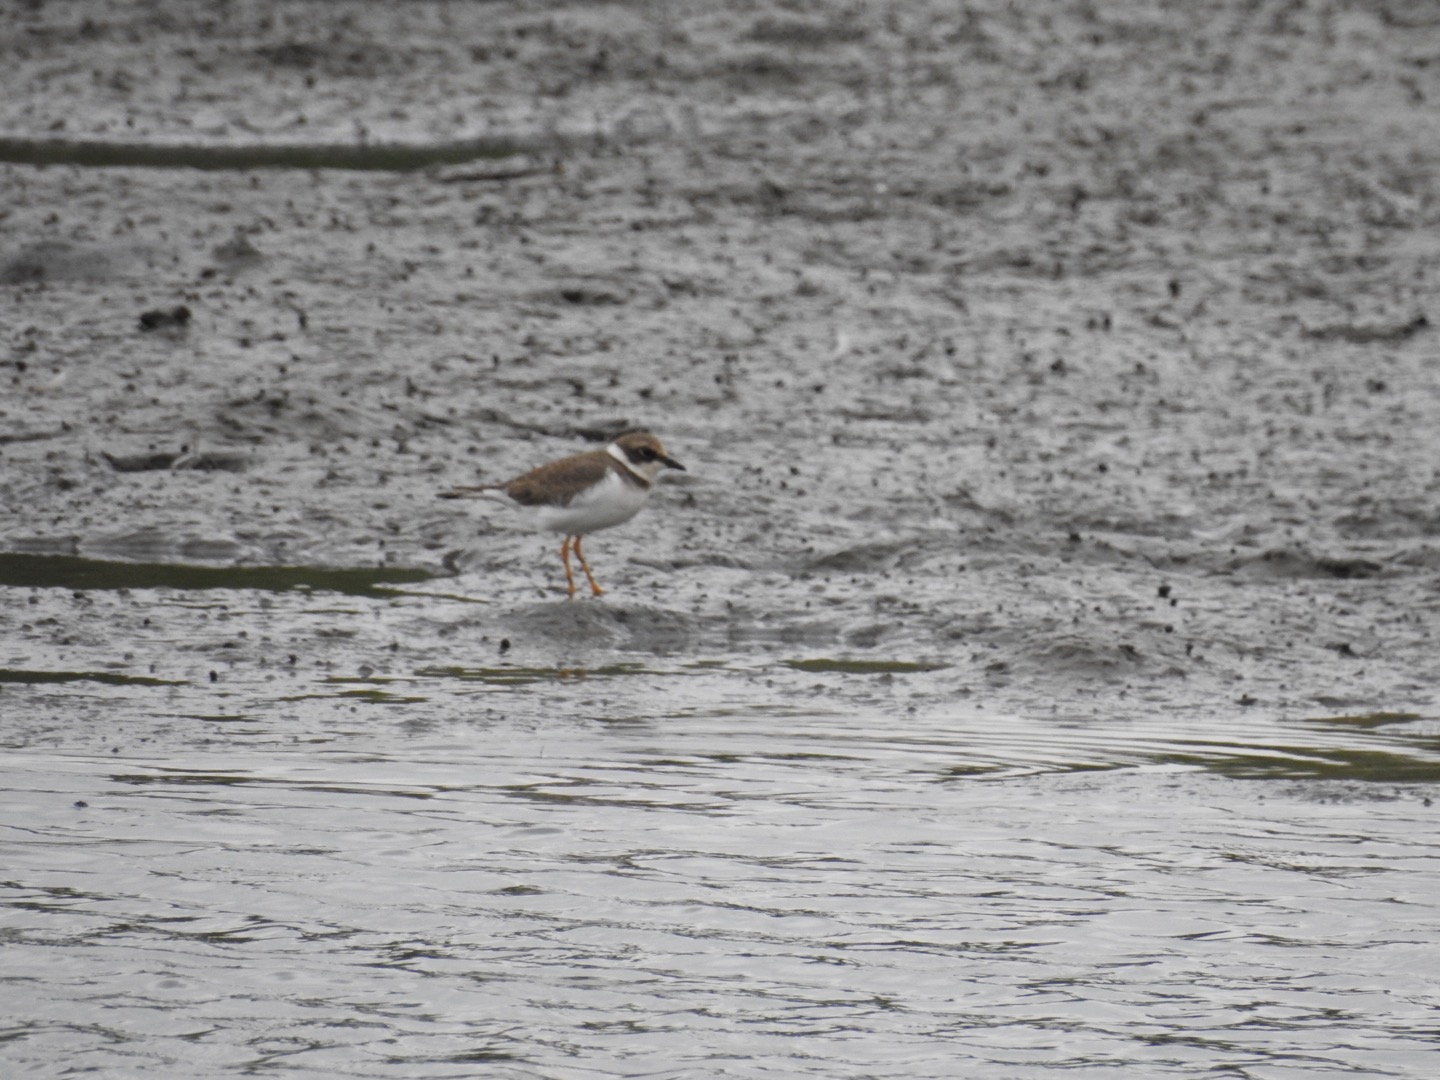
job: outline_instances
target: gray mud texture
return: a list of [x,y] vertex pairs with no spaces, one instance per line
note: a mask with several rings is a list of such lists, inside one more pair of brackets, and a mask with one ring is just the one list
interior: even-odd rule
[[[659,661],[776,668],[777,694],[843,693],[879,713],[952,705],[1037,714],[1434,713],[1438,676],[1440,374],[1434,297],[1440,254],[1440,9],[1431,3],[821,3],[46,3],[0,11],[3,350],[0,354],[0,639],[9,683],[86,680],[85,706],[248,686],[251,705],[344,677],[381,701],[377,680],[443,671],[629,670]],[[632,426],[652,428],[690,471],[667,476],[642,516],[586,545],[607,596],[565,600],[556,538],[524,532],[503,510],[437,500],[448,486],[498,480]]]

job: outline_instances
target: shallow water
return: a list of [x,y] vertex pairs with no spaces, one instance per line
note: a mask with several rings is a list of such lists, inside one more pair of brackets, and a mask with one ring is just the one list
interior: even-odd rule
[[1281,1077],[1430,1075],[1440,994],[1440,865],[1428,792],[1440,766],[1440,727],[1415,715],[1278,719],[1261,715],[1019,716],[905,698],[904,680],[939,677],[925,666],[742,656],[637,659],[613,652],[607,665],[422,666],[381,676],[296,675],[282,684],[233,676],[222,699],[208,683],[122,686],[19,681],[2,689],[11,718],[61,712],[82,730],[23,747],[12,722],[3,766],[7,1031],[0,1049],[11,1075],[60,1073],[400,1077],[1140,1075]]

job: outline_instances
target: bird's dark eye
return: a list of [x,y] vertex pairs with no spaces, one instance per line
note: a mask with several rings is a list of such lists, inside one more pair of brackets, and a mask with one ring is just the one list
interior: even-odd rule
[[656,451],[651,448],[647,447],[641,449],[640,453],[643,460],[652,461],[656,459],[657,455]]

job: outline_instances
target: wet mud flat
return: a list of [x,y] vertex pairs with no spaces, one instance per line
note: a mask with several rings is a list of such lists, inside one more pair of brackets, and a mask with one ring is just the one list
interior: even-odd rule
[[[780,849],[813,828],[839,845],[852,810],[880,829],[857,881],[895,871],[881,822],[912,830],[936,784],[954,836],[986,805],[1059,791],[1084,836],[1116,806],[1156,797],[1178,828],[1201,802],[1258,823],[1195,840],[1208,859],[1281,829],[1257,801],[1335,810],[1336,832],[1275,842],[1340,846],[1380,806],[1400,896],[1417,897],[1435,869],[1409,844],[1430,829],[1440,677],[1440,345],[1435,298],[1440,217],[1440,21],[1425,4],[968,6],[415,4],[33,6],[4,11],[0,256],[0,743],[43,776],[18,800],[51,842],[111,839],[104,813],[75,815],[74,803],[126,806],[159,835],[263,789],[268,814],[313,813],[312,839],[361,877],[390,858],[342,839],[347,792],[373,791],[376,820],[424,795],[460,819],[520,801],[517,853],[551,826],[609,837],[618,863],[667,835],[631,803],[737,815]],[[502,479],[632,426],[650,426],[690,471],[666,478],[640,518],[586,542],[606,597],[564,600],[557,538],[524,533],[503,512],[436,499],[449,486]],[[1293,930],[1330,964],[1324,928],[1344,907],[1319,898]],[[437,886],[407,915],[419,929],[465,901]],[[615,881],[598,872],[533,896],[600,897]],[[953,878],[916,852],[899,861],[939,891]],[[1087,841],[1059,873],[1083,876],[1107,855]],[[447,818],[437,850],[460,866],[464,834]],[[775,869],[758,860],[735,875],[743,891]],[[552,852],[560,877],[584,861],[580,849]],[[1188,909],[1157,933],[1178,950]],[[1428,950],[1424,934],[1396,929],[1389,940]],[[724,857],[711,835],[675,844]],[[1243,874],[1219,887],[1243,910]],[[1384,1067],[1408,1076],[1409,1042]],[[1043,903],[1044,872],[1019,891]],[[244,838],[215,836],[244,863]],[[1416,975],[1410,1005],[1435,992]]]
[[[960,19],[941,6],[868,13],[830,7],[545,8],[412,4],[401,9],[96,11],[83,4],[10,12],[14,93],[0,117],[16,147],[149,147],[136,167],[11,163],[1,271],[8,320],[0,536],[7,551],[121,562],[464,571],[443,587],[478,601],[466,619],[417,627],[435,660],[466,664],[507,638],[512,663],[566,648],[768,655],[927,662],[936,695],[976,694],[1009,708],[1112,709],[1120,699],[1199,709],[1424,710],[1434,704],[1437,534],[1433,148],[1427,15],[1406,5],[1261,15],[1241,6],[1183,15],[1140,4],[1100,16],[1081,5],[1038,16],[983,6]],[[552,611],[558,569],[550,541],[432,497],[449,484],[505,477],[632,425],[653,426],[693,468],[633,524],[592,541],[612,594],[596,611]],[[68,640],[74,667],[160,663],[105,633],[92,655],[64,614],[6,627],[40,658]],[[319,641],[296,625],[285,649],[343,670],[384,661],[354,637]],[[285,169],[283,154],[326,148],[378,147],[372,168]],[[393,146],[412,148],[402,167],[382,168]]]

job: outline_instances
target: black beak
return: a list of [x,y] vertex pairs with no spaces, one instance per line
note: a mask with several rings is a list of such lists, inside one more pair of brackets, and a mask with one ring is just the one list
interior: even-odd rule
[[683,465],[671,457],[662,455],[659,460],[669,468],[681,471],[687,471]]

